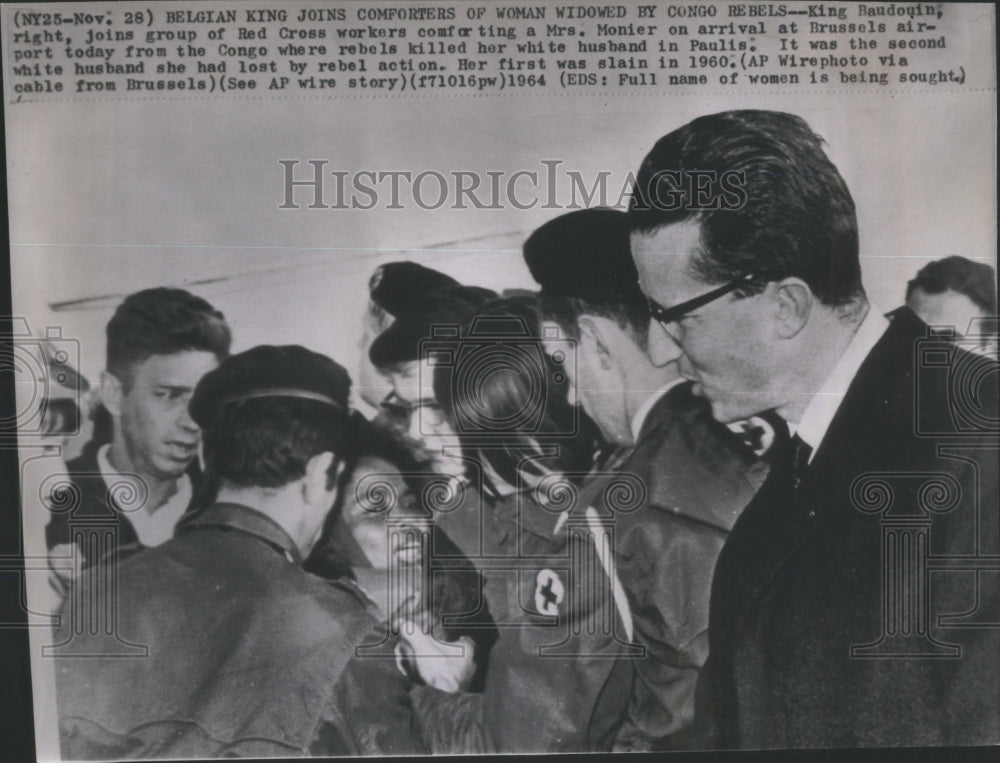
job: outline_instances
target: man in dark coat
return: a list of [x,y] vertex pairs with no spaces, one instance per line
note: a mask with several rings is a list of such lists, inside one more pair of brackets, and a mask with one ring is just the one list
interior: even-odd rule
[[998,598],[997,369],[995,360],[974,356],[941,340],[927,341],[926,326],[905,308],[890,323],[869,301],[862,286],[854,202],[841,176],[822,150],[822,142],[799,117],[778,112],[734,111],[699,118],[660,139],[640,166],[629,214],[633,255],[651,308],[650,353],[655,363],[676,361],[722,423],[773,408],[789,426],[766,482],[737,522],[719,558],[712,589],[709,664],[700,707],[710,745],[735,748],[986,744],[1000,742],[1000,602]]
[[[626,634],[644,647],[643,656],[628,660],[635,673],[632,689],[616,748],[634,750],[677,747],[681,731],[692,723],[696,680],[708,654],[708,617],[710,586],[717,556],[730,529],[766,475],[766,466],[725,426],[714,420],[705,401],[693,395],[674,363],[654,367],[646,353],[648,313],[631,257],[625,213],[608,209],[588,209],[561,215],[536,230],[524,244],[524,257],[542,292],[544,313],[558,322],[562,337],[545,342],[551,354],[572,355],[564,365],[571,382],[572,395],[598,425],[606,440],[623,449],[615,469],[604,468],[594,479],[599,484],[597,499],[603,519],[613,529],[615,566],[627,600],[635,633]],[[616,505],[615,496],[632,496],[631,505]]]
[[[191,417],[205,430],[206,479],[218,487],[215,502],[185,519],[172,541],[134,554],[96,579],[110,581],[110,588],[80,585],[66,604],[54,649],[62,754],[67,759],[96,758],[408,754],[422,751],[413,722],[406,678],[397,667],[393,646],[367,609],[372,605],[352,583],[325,581],[304,571],[301,564],[316,542],[337,494],[338,477],[351,443],[348,409],[349,377],[329,358],[296,346],[261,346],[230,358],[200,381],[190,404]],[[110,598],[118,614],[112,632],[73,632],[65,610],[84,602],[104,606]]]

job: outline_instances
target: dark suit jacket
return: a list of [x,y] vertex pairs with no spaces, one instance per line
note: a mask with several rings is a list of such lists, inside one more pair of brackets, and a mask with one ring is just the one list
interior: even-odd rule
[[[966,354],[944,341],[923,340],[927,327],[908,310],[899,312],[859,370],[797,490],[793,486],[790,458],[777,458],[766,483],[740,517],[719,559],[712,591],[710,642],[711,698],[704,709],[716,723],[712,747],[741,748],[982,744],[1000,741],[1000,605],[998,587],[996,362]],[[968,395],[978,378],[978,400]]]
[[[615,556],[618,575],[629,601],[637,640],[645,649],[645,657],[628,661],[635,673],[625,724],[619,736],[619,745],[637,750],[664,744],[692,721],[696,680],[708,654],[708,619],[710,588],[716,560],[729,531],[766,476],[767,468],[729,429],[714,420],[707,402],[693,394],[691,383],[681,383],[670,390],[650,409],[633,450],[618,471],[646,490],[646,501],[634,511],[609,511],[615,531]],[[606,511],[613,499],[601,504]]]

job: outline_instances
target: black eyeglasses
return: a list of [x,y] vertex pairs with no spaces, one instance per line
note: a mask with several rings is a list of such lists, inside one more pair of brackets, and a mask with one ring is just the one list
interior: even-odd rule
[[747,274],[703,294],[669,308],[665,308],[647,296],[646,298],[651,317],[662,325],[666,326],[679,320],[692,311],[712,302],[758,279],[754,274]]

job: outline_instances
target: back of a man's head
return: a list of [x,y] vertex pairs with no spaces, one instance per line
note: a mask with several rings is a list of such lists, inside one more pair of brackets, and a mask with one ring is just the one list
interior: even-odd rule
[[[848,304],[864,294],[860,271],[855,205],[845,182],[823,150],[821,140],[800,117],[781,112],[745,110],[719,113],[698,118],[661,138],[641,163],[628,213],[628,226],[633,233],[651,234],[661,227],[689,221],[699,224],[703,254],[693,262],[694,275],[707,283],[725,283],[753,273],[762,281],[801,277],[823,304],[834,306]],[[757,282],[737,292],[747,294],[763,287]]]
[[190,405],[191,416],[202,428],[207,476],[216,484],[240,488],[279,488],[304,476],[310,458],[331,451],[335,458],[328,475],[332,488],[336,467],[349,451],[354,420],[348,409],[350,378],[343,368],[327,357],[298,346],[260,346],[231,357],[203,378],[196,389]]
[[231,343],[231,332],[222,313],[205,300],[181,289],[157,287],[130,294],[117,309],[107,325],[107,370],[121,381],[126,391],[131,384],[134,367],[153,355],[170,355],[185,351],[204,351],[215,355],[220,361],[229,354]]

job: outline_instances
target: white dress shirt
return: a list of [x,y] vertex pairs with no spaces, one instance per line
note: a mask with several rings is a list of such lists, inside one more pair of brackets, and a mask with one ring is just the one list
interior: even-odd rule
[[[177,490],[167,501],[158,507],[139,506],[131,510],[120,510],[121,514],[131,525],[135,531],[139,541],[144,546],[151,547],[160,545],[172,537],[176,525],[186,511],[192,496],[192,485],[189,477],[186,473],[177,479]],[[132,479],[120,473],[112,466],[108,458],[110,443],[99,448],[97,459],[102,476],[109,489]]]

